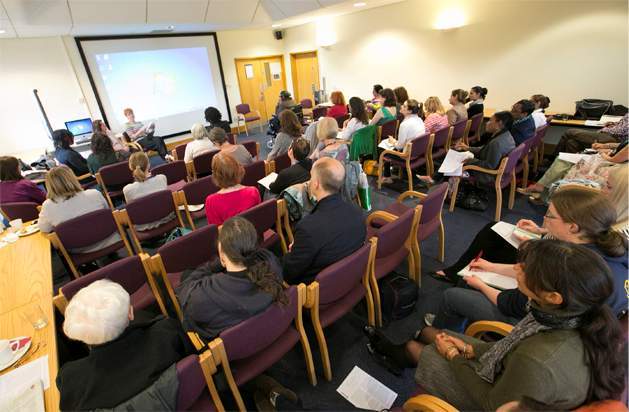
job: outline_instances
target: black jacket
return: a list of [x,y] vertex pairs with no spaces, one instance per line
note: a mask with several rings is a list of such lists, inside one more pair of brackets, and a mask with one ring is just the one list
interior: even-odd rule
[[284,279],[288,284],[310,283],[321,270],[349,255],[358,249],[364,244],[366,236],[366,228],[362,211],[356,206],[343,201],[340,194],[335,194],[326,197],[319,201],[311,214],[306,216],[297,224],[294,235],[294,242],[290,252],[284,256],[283,265]]
[[310,172],[312,165],[312,159],[307,158],[279,172],[275,182],[271,183],[269,188],[272,193],[277,194],[281,193],[285,189],[292,185],[305,182],[310,179]]
[[74,173],[77,177],[85,174],[89,173],[87,161],[80,153],[71,148],[57,148],[55,151],[55,157],[60,163],[65,165],[69,167]]
[[57,376],[56,383],[60,393],[60,410],[89,410],[101,408],[112,408],[128,400],[154,383],[167,368],[193,351],[188,339],[176,320],[159,316],[151,320],[142,322],[132,322],[118,338],[108,343],[91,347],[90,353],[87,357],[67,363],[61,367]]
[[482,103],[478,103],[474,104],[470,104],[467,109],[468,117],[468,119],[471,119],[471,117],[479,113],[483,113],[484,111],[484,104]]
[[231,133],[231,127],[229,122],[228,121],[220,120],[219,122],[211,124],[207,126],[206,127],[206,131],[209,133],[213,128],[218,127],[223,129],[227,133]]
[[511,133],[515,142],[516,146],[531,138],[535,135],[536,128],[535,127],[535,123],[531,115],[527,115],[527,116],[521,119],[514,121],[513,125],[511,129]]

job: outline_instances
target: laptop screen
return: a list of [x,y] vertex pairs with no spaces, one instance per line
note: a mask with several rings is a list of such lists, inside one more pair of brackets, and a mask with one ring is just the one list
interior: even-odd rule
[[66,129],[70,131],[75,137],[87,134],[91,134],[93,130],[92,127],[92,122],[90,118],[81,119],[72,121],[65,122]]

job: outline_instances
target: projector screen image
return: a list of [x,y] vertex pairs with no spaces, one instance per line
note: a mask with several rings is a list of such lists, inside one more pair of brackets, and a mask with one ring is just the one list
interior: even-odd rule
[[216,48],[213,35],[193,35],[189,36],[132,38],[78,38],[96,95],[112,131],[124,132],[126,119],[123,112],[125,108],[133,108],[137,120],[147,123],[154,122],[156,126],[155,135],[167,136],[189,131],[193,123],[205,123],[203,112],[206,107],[213,106],[221,111],[224,120],[229,120],[228,106]]

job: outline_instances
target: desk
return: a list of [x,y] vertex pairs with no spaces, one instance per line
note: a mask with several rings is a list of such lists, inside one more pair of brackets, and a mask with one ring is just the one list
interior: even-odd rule
[[[600,129],[603,126],[599,126],[587,125],[585,124],[585,120],[572,119],[568,120],[561,120],[553,118],[550,124],[560,126],[569,126]],[[484,117],[487,118],[491,117],[497,110],[490,108],[484,108]],[[549,116],[557,114],[555,113],[549,112],[544,114]]]
[[[54,412],[59,410],[59,393],[56,387],[55,381],[58,369],[58,364],[54,317],[52,274],[50,244],[47,238],[41,232],[21,238],[16,242],[0,249],[0,339],[5,339],[21,336],[31,336],[33,340],[33,346],[40,342],[40,349],[28,360],[34,360],[42,356],[48,355],[48,364],[50,379],[50,387],[44,392],[45,408],[47,412]],[[23,317],[24,312],[34,305],[39,305],[47,318],[49,324],[40,331],[35,331],[31,325]],[[13,367],[0,372],[0,375],[11,371]],[[24,356],[29,356],[30,351]]]

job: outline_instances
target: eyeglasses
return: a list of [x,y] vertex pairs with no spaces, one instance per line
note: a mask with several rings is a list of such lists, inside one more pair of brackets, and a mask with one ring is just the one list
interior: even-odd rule
[[557,217],[552,215],[547,212],[544,216],[545,219],[557,219]]

